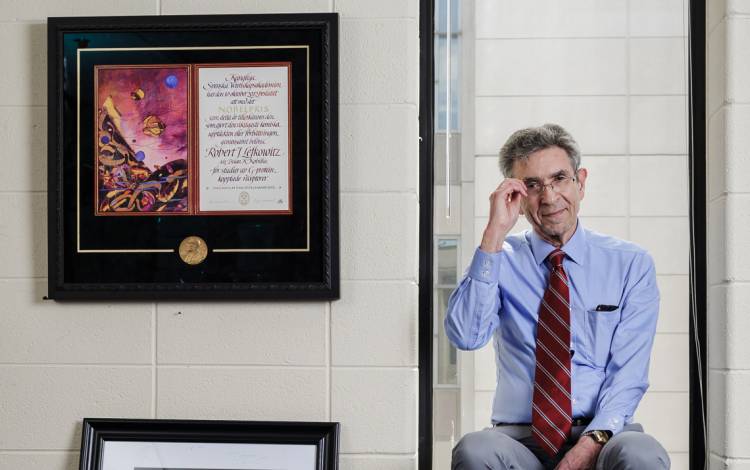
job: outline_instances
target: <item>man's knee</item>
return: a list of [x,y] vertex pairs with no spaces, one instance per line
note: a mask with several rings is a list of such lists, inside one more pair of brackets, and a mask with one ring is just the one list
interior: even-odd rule
[[487,430],[469,433],[462,437],[453,449],[452,460],[452,469],[466,469],[479,468],[487,463],[494,452],[494,440]]
[[518,467],[511,466],[507,459],[507,455],[512,454],[512,447],[519,444],[511,438],[499,432],[491,430],[485,430],[466,434],[454,447],[452,457],[452,470],[492,469],[505,470]]
[[670,460],[666,451],[656,439],[649,435],[642,432],[625,431],[615,435],[603,449],[597,461],[597,470],[668,470],[670,466]]

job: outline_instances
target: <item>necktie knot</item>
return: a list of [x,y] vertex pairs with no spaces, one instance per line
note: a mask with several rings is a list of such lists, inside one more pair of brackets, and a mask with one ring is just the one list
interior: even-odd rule
[[555,249],[548,257],[548,258],[553,268],[558,268],[562,267],[564,256],[565,258],[565,252],[559,249]]

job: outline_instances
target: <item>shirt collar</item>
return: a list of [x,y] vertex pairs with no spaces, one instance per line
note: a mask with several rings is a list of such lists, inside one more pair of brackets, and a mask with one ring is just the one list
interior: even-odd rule
[[[586,236],[585,231],[579,219],[578,218],[576,230],[571,238],[561,248],[572,261],[581,266],[585,264],[585,258]],[[542,238],[532,229],[527,234],[527,238],[530,243],[533,255],[537,264],[541,265],[556,247],[550,244]]]

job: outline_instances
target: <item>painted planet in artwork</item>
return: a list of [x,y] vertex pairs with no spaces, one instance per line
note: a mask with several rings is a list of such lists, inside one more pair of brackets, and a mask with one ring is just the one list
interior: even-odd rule
[[140,162],[142,162],[145,158],[145,154],[143,151],[139,151],[135,153],[135,159]]
[[174,75],[170,75],[165,78],[164,82],[167,87],[171,89],[175,89],[178,84],[178,78]]

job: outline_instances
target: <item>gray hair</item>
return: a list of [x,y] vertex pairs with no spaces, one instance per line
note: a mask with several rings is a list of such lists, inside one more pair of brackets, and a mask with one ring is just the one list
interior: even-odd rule
[[512,177],[512,170],[516,161],[525,161],[531,153],[556,145],[566,151],[572,167],[575,173],[580,167],[581,157],[578,145],[571,134],[558,124],[547,123],[539,127],[532,127],[519,130],[513,133],[508,139],[499,152],[500,162],[500,167],[505,177]]

